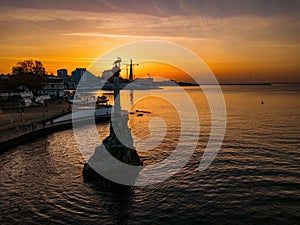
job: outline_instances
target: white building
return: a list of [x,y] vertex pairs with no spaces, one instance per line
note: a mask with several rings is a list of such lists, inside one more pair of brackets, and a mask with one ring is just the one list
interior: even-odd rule
[[44,86],[42,90],[40,90],[40,94],[47,94],[54,97],[63,97],[64,95],[64,79],[59,77],[53,76],[49,76],[48,78],[48,82],[44,84]]

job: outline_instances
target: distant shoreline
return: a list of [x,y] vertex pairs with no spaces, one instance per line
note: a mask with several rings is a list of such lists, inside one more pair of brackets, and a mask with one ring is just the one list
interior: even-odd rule
[[265,82],[263,83],[227,83],[211,84],[199,84],[201,85],[190,83],[176,83],[180,86],[193,86],[210,85],[219,85],[223,86],[230,85],[239,86],[237,85],[244,86],[250,85],[248,86],[263,85],[269,86],[267,85],[300,85],[300,82]]
[[222,83],[219,85],[272,85],[272,83]]
[[[153,82],[155,83],[161,88],[148,88],[140,89],[136,88],[128,89],[125,88],[121,90],[145,90],[160,89],[163,87],[174,87],[178,86],[183,87],[196,87],[208,85],[213,86],[213,85],[228,86],[263,86],[282,85],[300,85],[300,82],[273,82],[253,83],[224,83],[208,84],[210,83],[204,84],[200,84],[180,82],[176,82],[176,84],[172,83],[164,82]],[[106,91],[111,91],[114,89],[103,88],[99,90]],[[67,91],[76,91],[76,89],[72,90],[71,89]],[[98,90],[100,89],[94,89],[94,91]],[[92,90],[90,89],[86,89],[87,90]],[[84,89],[80,89],[80,90],[84,90]]]
[[[182,87],[189,86],[196,86],[211,85],[219,85],[223,86],[228,85],[237,85],[235,86],[241,85],[245,86],[246,85],[272,85],[272,83],[221,83],[217,84],[219,83],[213,84],[199,84],[201,85],[197,84],[191,83],[177,82],[179,83],[175,83],[179,86],[184,86]],[[161,85],[164,86],[177,86],[175,85]]]

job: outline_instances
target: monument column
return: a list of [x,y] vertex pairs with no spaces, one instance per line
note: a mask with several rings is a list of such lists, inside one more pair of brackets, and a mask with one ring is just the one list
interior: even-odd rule
[[114,113],[116,117],[119,117],[121,115],[120,110],[121,112],[120,99],[120,93],[119,78],[120,70],[118,67],[118,71],[114,73]]
[[120,66],[121,58],[118,57],[118,60],[114,62],[114,66],[111,71],[112,71],[114,78],[114,115],[115,117],[119,117],[121,115],[120,100],[120,89],[119,82],[120,70],[121,72]]
[[[111,70],[114,77],[114,116],[111,117],[110,130],[109,136],[105,138],[100,146],[96,147],[95,151],[83,168],[83,176],[87,179],[98,180],[99,184],[103,184],[104,187],[117,188],[127,188],[134,184],[137,176],[142,167],[142,162],[133,144],[133,139],[128,124],[128,114],[121,115],[120,96],[119,76],[121,71],[120,66],[121,59],[119,58],[114,64],[115,65]],[[133,168],[129,168],[123,165],[122,163],[134,166]]]

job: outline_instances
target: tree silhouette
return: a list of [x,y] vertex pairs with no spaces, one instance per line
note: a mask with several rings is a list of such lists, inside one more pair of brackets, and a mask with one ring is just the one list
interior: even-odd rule
[[36,60],[37,61],[29,60],[24,60],[26,61],[18,62],[17,65],[12,68],[12,74],[13,74],[11,82],[12,82],[13,86],[18,86],[22,85],[28,88],[32,91],[36,91],[42,88],[45,82],[47,82],[47,77],[45,68],[41,62]]

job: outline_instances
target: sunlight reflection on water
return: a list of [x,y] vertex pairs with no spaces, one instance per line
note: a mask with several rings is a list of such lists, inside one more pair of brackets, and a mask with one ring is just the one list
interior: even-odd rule
[[[186,88],[197,107],[201,126],[200,138],[195,152],[186,166],[165,182],[141,188],[136,188],[126,193],[109,193],[83,181],[81,174],[85,160],[78,148],[71,130],[56,133],[30,144],[16,148],[0,155],[0,165],[1,181],[0,192],[1,224],[47,223],[58,224],[197,224],[207,223],[212,224],[222,221],[234,224],[296,224],[296,218],[299,213],[299,180],[300,170],[299,166],[300,132],[300,90],[299,86],[222,86],[228,111],[228,122],[226,135],[222,148],[213,164],[205,171],[200,173],[197,168],[210,134],[210,111],[204,96],[198,88]],[[180,134],[180,120],[173,108],[157,100],[149,99],[141,102],[131,108],[129,97],[130,91],[122,93],[122,106],[131,112],[137,109],[151,111],[142,117],[138,117],[134,114],[130,116],[129,124],[133,133],[141,138],[149,136],[149,121],[155,116],[163,119],[168,129],[162,143],[153,149],[138,149],[139,154],[146,159],[145,163],[150,165],[159,162],[171,154],[178,142]],[[109,124],[99,124],[97,128],[100,140],[107,136],[109,129]],[[133,96],[138,98],[144,91],[134,91]],[[176,95],[176,91],[170,88],[168,93]],[[185,137],[187,141],[193,134],[186,133]],[[261,98],[265,104],[261,105]]]

